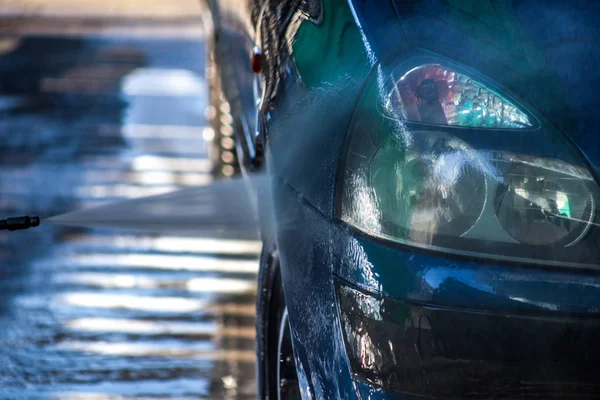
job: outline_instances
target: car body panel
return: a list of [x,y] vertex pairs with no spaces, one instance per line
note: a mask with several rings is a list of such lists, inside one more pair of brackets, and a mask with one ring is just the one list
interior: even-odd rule
[[[598,41],[591,39],[568,47],[569,39],[589,32],[596,38],[598,7],[594,2],[554,2],[543,12],[536,11],[536,2],[516,2],[513,8],[502,2],[474,1],[379,1],[339,0],[315,1],[314,14],[300,12],[300,2],[266,2],[236,11],[232,1],[225,9],[247,22],[230,23],[223,17],[219,29],[246,35],[243,41],[233,34],[221,51],[249,57],[253,41],[262,48],[265,59],[265,91],[260,109],[246,101],[242,113],[249,121],[251,112],[258,113],[264,122],[266,161],[272,184],[277,242],[301,389],[305,399],[404,399],[440,395],[453,376],[466,381],[479,378],[473,398],[534,393],[541,396],[589,394],[596,389],[593,372],[600,355],[589,347],[600,331],[600,275],[594,270],[476,260],[432,253],[369,238],[337,220],[335,209],[336,181],[344,144],[358,98],[369,75],[379,66],[424,55],[454,60],[498,83],[525,105],[533,105],[535,115],[555,134],[570,137],[578,155],[598,178],[600,149],[593,125],[598,127],[600,114],[589,111],[597,102],[597,62]],[[339,280],[377,298],[392,298],[405,308],[406,321],[398,329],[405,337],[406,359],[398,363],[399,368],[421,370],[422,384],[406,388],[405,393],[393,393],[355,378],[351,373],[335,286]],[[233,73],[228,94],[250,90],[249,60],[243,72]],[[423,365],[443,359],[449,370],[430,374]],[[588,16],[564,8],[571,5],[590,11]],[[485,375],[478,370],[487,367],[501,373]],[[466,388],[449,387],[450,398]],[[541,144],[534,151],[558,152]],[[473,360],[476,369],[462,367]],[[533,370],[543,365],[543,372]]]
[[[270,173],[286,182],[312,205],[325,215],[333,216],[334,190],[338,163],[356,100],[371,66],[366,49],[347,3],[339,0],[324,0],[323,5],[324,13],[319,24],[308,21],[291,22],[289,30],[301,22],[300,27],[294,32],[287,32],[286,37],[293,36],[288,48],[292,55],[281,67],[280,82],[265,115],[268,122],[269,142],[272,155]],[[318,41],[319,36],[328,37],[327,43]],[[307,177],[318,177],[318,179],[307,179]]]

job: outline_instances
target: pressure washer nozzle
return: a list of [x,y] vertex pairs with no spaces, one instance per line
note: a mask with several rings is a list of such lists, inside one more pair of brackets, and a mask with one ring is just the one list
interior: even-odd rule
[[24,216],[22,217],[17,217],[0,220],[0,230],[11,230],[9,231],[22,230],[27,229],[32,227],[36,227],[40,225],[40,218],[36,216]]

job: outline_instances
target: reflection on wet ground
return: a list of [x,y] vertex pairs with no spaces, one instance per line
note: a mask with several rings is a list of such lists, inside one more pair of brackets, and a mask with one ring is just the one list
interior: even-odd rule
[[[255,397],[254,334],[256,277],[259,242],[244,240],[151,235],[122,231],[66,228],[44,225],[34,230],[0,234],[0,292],[0,398],[100,399],[113,398],[186,398],[243,399]],[[204,137],[211,137],[203,114],[207,103],[207,86],[203,76],[204,46],[202,39],[76,38],[25,37],[0,39],[0,60],[0,217],[32,213],[45,217],[122,198],[148,195],[211,182],[211,166]]]

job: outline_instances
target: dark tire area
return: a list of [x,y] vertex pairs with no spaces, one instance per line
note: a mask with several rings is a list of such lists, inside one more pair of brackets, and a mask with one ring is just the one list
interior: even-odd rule
[[274,367],[278,361],[277,346],[279,331],[279,324],[285,308],[277,250],[272,240],[267,239],[263,241],[263,248],[260,261],[259,280],[259,289],[257,297],[257,320],[256,324],[257,344],[257,361],[258,399],[277,400],[277,382]]
[[261,257],[259,277],[259,290],[257,300],[257,362],[259,399],[277,400],[281,399],[290,400],[300,399],[300,394],[296,372],[291,339],[287,316],[287,310],[281,276],[281,270],[276,247],[271,240],[264,240]]

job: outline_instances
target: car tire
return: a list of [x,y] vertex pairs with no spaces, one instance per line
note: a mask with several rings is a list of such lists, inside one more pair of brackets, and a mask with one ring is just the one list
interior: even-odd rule
[[264,241],[261,257],[259,279],[259,289],[257,299],[257,370],[259,399],[268,400],[294,400],[301,399],[292,346],[291,334],[285,298],[283,288],[278,254],[272,241]]

